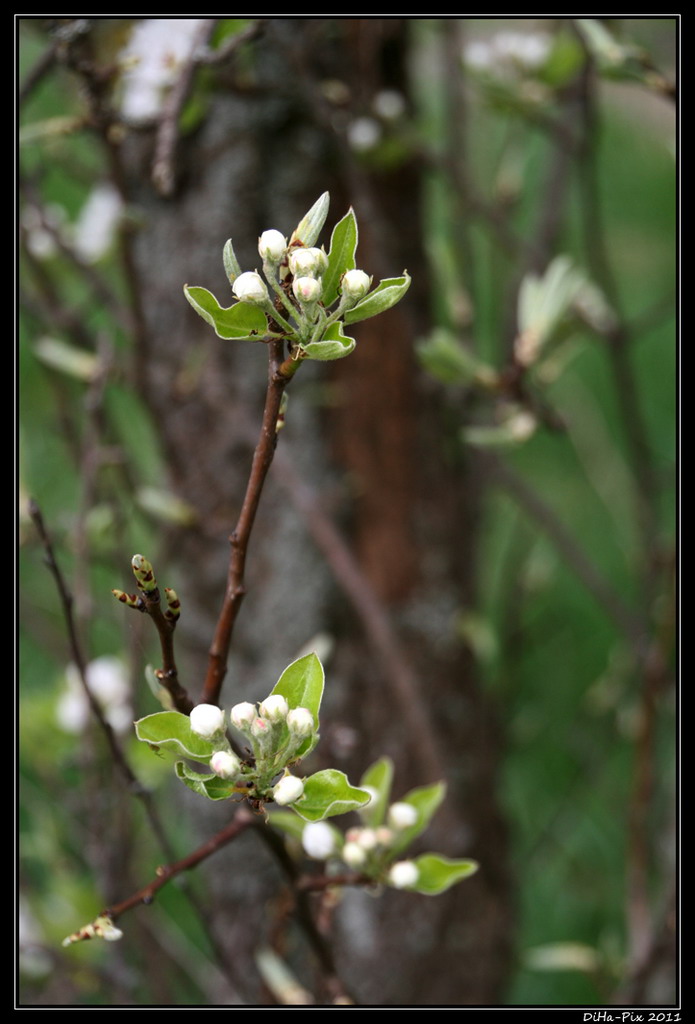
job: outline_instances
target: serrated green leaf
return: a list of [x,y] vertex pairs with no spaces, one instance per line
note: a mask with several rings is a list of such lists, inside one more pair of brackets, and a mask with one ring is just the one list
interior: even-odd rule
[[408,803],[416,809],[418,817],[414,824],[398,832],[397,836],[391,847],[394,855],[402,851],[427,828],[433,816],[444,799],[446,792],[446,783],[441,781],[432,785],[415,789],[402,798],[402,802]]
[[301,798],[292,805],[292,809],[307,821],[318,821],[328,817],[356,810],[368,802],[371,794],[360,788],[352,786],[344,773],[334,769],[326,769],[308,777],[304,782],[304,792]]
[[235,255],[231,238],[225,244],[223,251],[223,261],[225,272],[230,283],[233,284],[236,279],[242,273],[240,265]]
[[330,201],[329,192],[324,192],[298,224],[290,239],[290,244],[295,240],[300,240],[306,247],[312,247],[318,238],[327,216]]
[[221,307],[215,296],[205,288],[196,286],[190,287],[186,285],[183,291],[189,303],[204,320],[213,327],[217,336],[223,339],[250,340],[260,340],[268,334],[268,328],[266,316],[259,307],[245,302],[238,302],[227,308]]
[[347,270],[356,268],[355,255],[358,239],[358,226],[352,206],[348,212],[335,226],[332,233],[328,258],[328,268],[322,278],[323,301],[327,308],[334,302],[338,295],[338,289],[341,277]]
[[[290,709],[304,707],[311,711],[314,717],[316,730],[319,726],[319,714],[325,679],[323,667],[317,655],[311,652],[292,663],[285,669],[271,694],[280,694],[286,699]],[[315,734],[306,739],[298,749],[296,757],[306,756],[316,745],[318,738]]]
[[410,286],[411,280],[410,276],[405,272],[401,277],[385,279],[371,292],[355,306],[345,313],[345,322],[351,324],[378,315],[395,305],[405,294]]
[[216,775],[196,773],[189,769],[184,762],[178,761],[175,766],[176,775],[189,789],[212,800],[224,800],[229,798],[235,793],[235,784]]
[[321,361],[328,361],[342,358],[350,354],[355,348],[355,339],[343,334],[343,325],[341,321],[336,321],[328,327],[320,341],[310,343],[302,346],[303,350],[309,358]]
[[414,886],[408,888],[419,893],[427,895],[436,895],[446,890],[458,882],[474,874],[478,870],[479,864],[472,860],[455,860],[431,853],[427,853],[415,858],[414,862],[418,869],[418,879]]
[[394,769],[393,763],[389,757],[383,757],[368,768],[360,780],[360,786],[374,788],[377,792],[377,796],[373,797],[369,804],[362,809],[361,815],[366,825],[372,828],[377,828],[383,824],[389,802]]
[[189,717],[176,711],[166,711],[147,716],[134,723],[138,739],[166,750],[170,750],[207,764],[216,748],[206,740],[199,736],[191,729]]

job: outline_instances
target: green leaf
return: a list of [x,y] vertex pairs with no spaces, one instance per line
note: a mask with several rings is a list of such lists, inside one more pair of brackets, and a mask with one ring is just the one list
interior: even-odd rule
[[68,344],[58,339],[46,336],[40,339],[34,347],[34,351],[40,360],[52,368],[83,381],[90,381],[95,378],[100,368],[99,359],[95,354]]
[[292,805],[292,809],[307,821],[318,821],[327,817],[350,812],[369,802],[370,794],[364,790],[350,784],[345,774],[335,769],[326,769],[308,777],[304,782],[304,792],[301,798]]
[[324,192],[298,224],[290,239],[290,244],[295,240],[300,240],[306,247],[312,247],[315,243],[326,220],[330,201],[329,192]]
[[211,774],[204,774],[193,772],[184,762],[178,761],[175,765],[176,775],[189,789],[212,800],[222,800],[227,799],[235,793],[235,783]]
[[233,248],[231,238],[225,244],[223,251],[223,261],[225,272],[230,283],[233,284],[236,279],[242,272]]
[[413,790],[403,797],[401,801],[411,805],[416,809],[418,816],[415,823],[399,832],[391,848],[395,855],[409,846],[411,842],[427,828],[431,819],[445,797],[446,791],[446,782],[440,782]]
[[406,294],[412,280],[405,270],[403,276],[396,278],[384,279],[379,285],[355,306],[345,313],[345,322],[351,324],[378,315],[395,305]]
[[191,729],[189,717],[176,711],[166,711],[147,716],[135,722],[135,728],[138,739],[164,749],[173,751],[204,763],[208,763],[216,748],[211,743],[199,736]]
[[295,814],[290,811],[269,809],[266,812],[271,825],[279,829],[298,841],[301,842],[303,833],[306,823]]
[[472,860],[455,860],[431,853],[427,853],[415,858],[414,862],[418,869],[418,880],[410,889],[419,893],[427,895],[436,895],[446,890],[458,882],[474,874],[478,869],[478,863]]
[[366,825],[372,828],[377,828],[383,824],[390,798],[390,794],[394,770],[393,762],[387,757],[383,757],[368,768],[360,781],[360,786],[374,788],[377,792],[377,796],[373,797],[371,801],[361,812],[362,817]]
[[358,227],[352,206],[348,212],[335,226],[332,233],[328,261],[328,268],[322,278],[323,301],[327,308],[334,302],[338,295],[338,289],[341,277],[349,269],[354,269],[356,265],[355,254],[358,238]]
[[243,302],[238,302],[227,308],[222,308],[213,294],[204,288],[196,286],[190,287],[186,285],[183,291],[189,303],[204,320],[213,327],[218,337],[225,339],[250,340],[260,340],[268,334],[268,328],[266,316],[259,307]]
[[[290,709],[301,707],[309,709],[314,717],[316,730],[319,726],[319,712],[323,691],[325,678],[322,664],[314,652],[296,660],[285,669],[271,694],[280,694],[286,699]],[[298,749],[296,757],[303,757],[312,750],[319,738],[315,734],[306,739]]]
[[341,321],[336,321],[328,327],[320,341],[310,343],[302,346],[304,352],[312,359],[322,361],[328,361],[342,358],[350,354],[355,348],[355,339],[343,334],[343,325]]
[[417,345],[417,355],[427,371],[444,383],[463,383],[475,380],[485,386],[494,386],[497,381],[497,374],[492,368],[478,361],[469,350],[457,338],[453,333],[443,328],[435,328],[428,337]]

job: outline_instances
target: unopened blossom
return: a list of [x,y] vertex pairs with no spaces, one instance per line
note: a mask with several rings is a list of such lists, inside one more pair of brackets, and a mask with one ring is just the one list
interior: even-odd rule
[[209,739],[224,730],[224,713],[221,709],[214,705],[208,704],[200,704],[192,709],[190,713],[190,723],[192,731],[202,738]]
[[241,301],[257,305],[265,305],[269,300],[267,288],[259,274],[254,271],[243,273],[237,277],[232,286],[233,293]]
[[419,872],[416,864],[412,861],[399,861],[392,865],[388,874],[388,880],[389,884],[396,888],[406,888],[411,887],[416,884],[419,876]]
[[302,835],[302,844],[307,855],[315,859],[324,860],[331,856],[335,851],[336,845],[335,835],[331,827],[326,822],[313,822],[305,825]]
[[304,785],[302,780],[295,776],[287,775],[282,778],[273,788],[273,797],[276,803],[283,807],[291,804],[298,800],[302,795],[304,790]]

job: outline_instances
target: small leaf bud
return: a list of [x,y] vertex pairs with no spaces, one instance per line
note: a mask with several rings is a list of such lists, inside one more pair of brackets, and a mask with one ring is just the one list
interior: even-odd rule
[[317,302],[321,296],[322,289],[319,281],[311,277],[304,276],[295,278],[292,285],[294,295],[301,304],[308,305]]
[[212,757],[210,761],[210,766],[215,775],[227,780],[233,781],[239,777],[241,768],[241,764],[238,758],[232,753],[224,751],[218,751]]
[[287,239],[278,231],[274,229],[270,229],[263,232],[260,238],[258,247],[261,258],[266,261],[272,264],[276,264],[280,263],[287,248]]
[[283,696],[276,694],[270,694],[259,706],[259,715],[264,718],[273,723],[283,721],[287,718],[289,708],[286,700]]
[[355,842],[347,842],[344,846],[341,855],[344,862],[349,866],[353,868],[360,868],[366,863],[367,857],[367,853]]
[[170,588],[165,588],[164,591],[165,597],[167,604],[167,611],[164,616],[171,622],[176,622],[180,616],[181,610],[181,603],[177,595],[176,591]]
[[372,280],[364,271],[356,269],[346,271],[341,280],[341,290],[343,295],[356,302],[363,298],[369,290]]
[[329,825],[324,822],[313,822],[306,825],[302,834],[302,845],[308,856],[320,860],[325,860],[335,852],[336,846],[335,834]]
[[118,589],[112,589],[112,593],[120,602],[125,604],[130,607],[136,608],[145,607],[141,597],[138,595],[130,595]]
[[293,736],[303,739],[311,735],[315,729],[314,717],[310,710],[306,708],[300,707],[289,711],[286,719],[288,728]]
[[403,802],[398,802],[391,805],[388,810],[387,819],[390,826],[396,830],[401,830],[410,827],[416,823],[418,816],[417,810],[413,805]]
[[206,704],[200,704],[194,707],[190,713],[190,723],[192,731],[204,739],[211,739],[224,730],[224,713],[221,709],[214,705]]
[[242,702],[233,706],[230,711],[230,721],[236,728],[243,732],[249,731],[251,726],[257,715],[256,706],[248,702]]
[[267,288],[257,271],[251,272],[243,272],[234,282],[232,288],[234,295],[241,301],[256,305],[264,306],[269,300]]
[[412,887],[417,882],[419,875],[418,869],[416,865],[413,861],[399,861],[392,865],[388,874],[388,881],[390,885],[399,889]]
[[152,565],[142,554],[135,554],[131,560],[132,569],[139,587],[144,591],[149,593],[156,589],[157,584]]
[[288,775],[280,779],[273,789],[273,795],[275,802],[281,806],[286,806],[291,804],[298,800],[302,795],[304,791],[304,782],[296,776]]

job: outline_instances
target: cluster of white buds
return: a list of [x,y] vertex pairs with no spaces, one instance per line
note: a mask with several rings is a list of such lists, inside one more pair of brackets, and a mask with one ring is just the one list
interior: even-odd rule
[[348,830],[345,836],[346,841],[341,852],[342,859],[349,866],[356,869],[365,867],[371,859],[388,848],[394,837],[393,831],[385,826],[374,829],[366,827],[356,827]]
[[233,706],[230,712],[230,723],[251,742],[257,763],[261,765],[261,772],[279,771],[293,759],[304,742],[316,732],[316,724],[314,716],[308,708],[301,707],[290,709],[286,698],[280,694],[270,694],[257,706],[246,701]]

